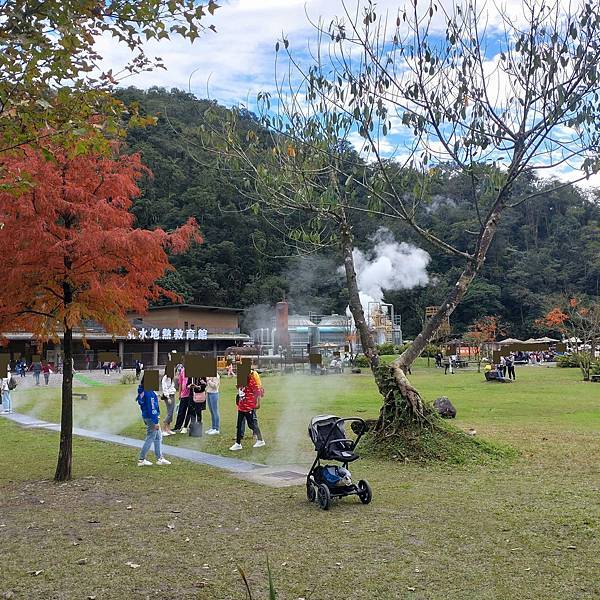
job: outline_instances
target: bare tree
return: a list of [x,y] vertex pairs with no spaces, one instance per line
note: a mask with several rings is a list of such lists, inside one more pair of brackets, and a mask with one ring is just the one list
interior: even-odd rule
[[[384,399],[376,432],[383,437],[393,436],[409,423],[430,424],[436,419],[404,374],[461,301],[485,260],[503,213],[547,192],[547,185],[521,196],[515,190],[520,179],[542,177],[568,166],[572,182],[553,184],[553,191],[599,171],[597,115],[600,110],[598,67],[600,59],[600,13],[595,3],[582,0],[563,9],[561,2],[525,0],[521,15],[512,15],[464,0],[448,13],[440,3],[414,1],[393,20],[378,15],[373,1],[359,6],[352,12],[343,4],[344,15],[326,27],[317,22],[318,41],[306,70],[292,52],[287,39],[277,44],[276,51],[286,55],[286,69],[277,78],[276,94],[259,94],[259,113],[270,139],[250,131],[242,141],[234,119],[221,134],[224,162],[228,169],[240,170],[251,205],[267,216],[277,214],[276,225],[293,248],[319,248],[336,243],[342,250],[352,313]],[[349,215],[354,211],[375,216],[385,223],[392,219],[405,223],[432,247],[452,256],[462,271],[434,316],[427,320],[413,344],[388,368],[379,368],[376,349],[361,307],[352,255],[353,241]],[[476,226],[470,242],[458,247],[436,236],[421,223],[431,178],[442,165],[449,164],[470,182],[469,197]],[[360,137],[361,159],[348,152],[347,141]]]

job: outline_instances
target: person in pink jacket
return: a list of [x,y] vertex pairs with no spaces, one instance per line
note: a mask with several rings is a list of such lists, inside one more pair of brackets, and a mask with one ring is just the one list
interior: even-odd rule
[[179,405],[175,427],[172,433],[187,433],[187,428],[191,419],[192,409],[190,405],[192,402],[192,392],[190,388],[188,378],[185,374],[185,369],[183,366],[178,373],[179,401]]

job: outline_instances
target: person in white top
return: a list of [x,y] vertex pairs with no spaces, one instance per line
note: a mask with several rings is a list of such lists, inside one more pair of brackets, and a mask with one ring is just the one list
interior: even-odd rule
[[176,391],[174,380],[165,373],[161,381],[162,396],[167,408],[167,415],[163,422],[163,436],[168,436],[174,434],[171,430],[171,424],[174,412]]
[[6,377],[2,378],[0,386],[1,390],[2,404],[2,413],[12,413],[12,408],[10,392],[11,391],[9,386],[11,377],[10,369],[8,369]]
[[207,431],[207,435],[216,435],[220,433],[219,398],[220,375],[217,373],[216,377],[210,377],[206,378],[207,384],[206,390],[207,394],[207,402],[211,417],[211,423],[212,427]]

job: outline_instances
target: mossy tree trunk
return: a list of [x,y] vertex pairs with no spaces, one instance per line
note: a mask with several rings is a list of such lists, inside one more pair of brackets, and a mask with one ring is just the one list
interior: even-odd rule
[[393,437],[406,427],[420,428],[425,427],[435,427],[439,420],[434,408],[423,401],[418,391],[410,382],[407,376],[409,369],[461,301],[484,262],[488,250],[494,237],[500,216],[505,206],[504,198],[508,191],[506,187],[504,193],[500,194],[487,216],[485,224],[478,239],[476,252],[468,258],[458,279],[433,317],[426,322],[422,330],[411,345],[390,365],[380,366],[379,358],[373,336],[369,329],[360,300],[359,289],[352,252],[354,247],[351,228],[345,218],[341,226],[341,244],[344,260],[344,266],[349,296],[349,304],[365,355],[369,360],[379,390],[383,397],[383,402],[375,430],[375,434],[384,438]]

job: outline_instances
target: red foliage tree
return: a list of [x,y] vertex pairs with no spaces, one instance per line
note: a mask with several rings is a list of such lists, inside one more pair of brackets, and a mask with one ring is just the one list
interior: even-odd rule
[[141,164],[140,155],[120,155],[116,146],[112,156],[92,154],[77,155],[53,146],[50,153],[26,147],[17,154],[1,156],[0,170],[0,252],[3,264],[3,283],[0,295],[0,331],[27,330],[42,340],[63,338],[63,375],[60,447],[55,479],[60,482],[71,478],[72,456],[72,343],[74,327],[85,331],[85,320],[97,321],[110,333],[125,334],[130,326],[126,318],[127,311],[146,311],[149,301],[167,293],[154,283],[170,267],[167,252],[181,252],[193,241],[201,241],[196,222],[192,219],[171,234],[159,229],[150,231],[136,228],[133,215],[129,211],[133,198],[140,193],[136,183],[149,170]]
[[570,348],[576,359],[582,373],[584,381],[589,381],[591,376],[593,363],[596,357],[596,349],[600,344],[600,304],[597,299],[586,302],[576,298],[571,298],[567,301],[564,301],[562,306],[555,307],[546,314],[543,318],[536,321],[538,327],[560,332],[570,343]]
[[478,351],[478,371],[480,371],[482,356],[482,351],[485,346],[496,341],[498,335],[503,335],[503,329],[497,316],[484,316],[472,323],[464,337],[470,343],[477,347]]

